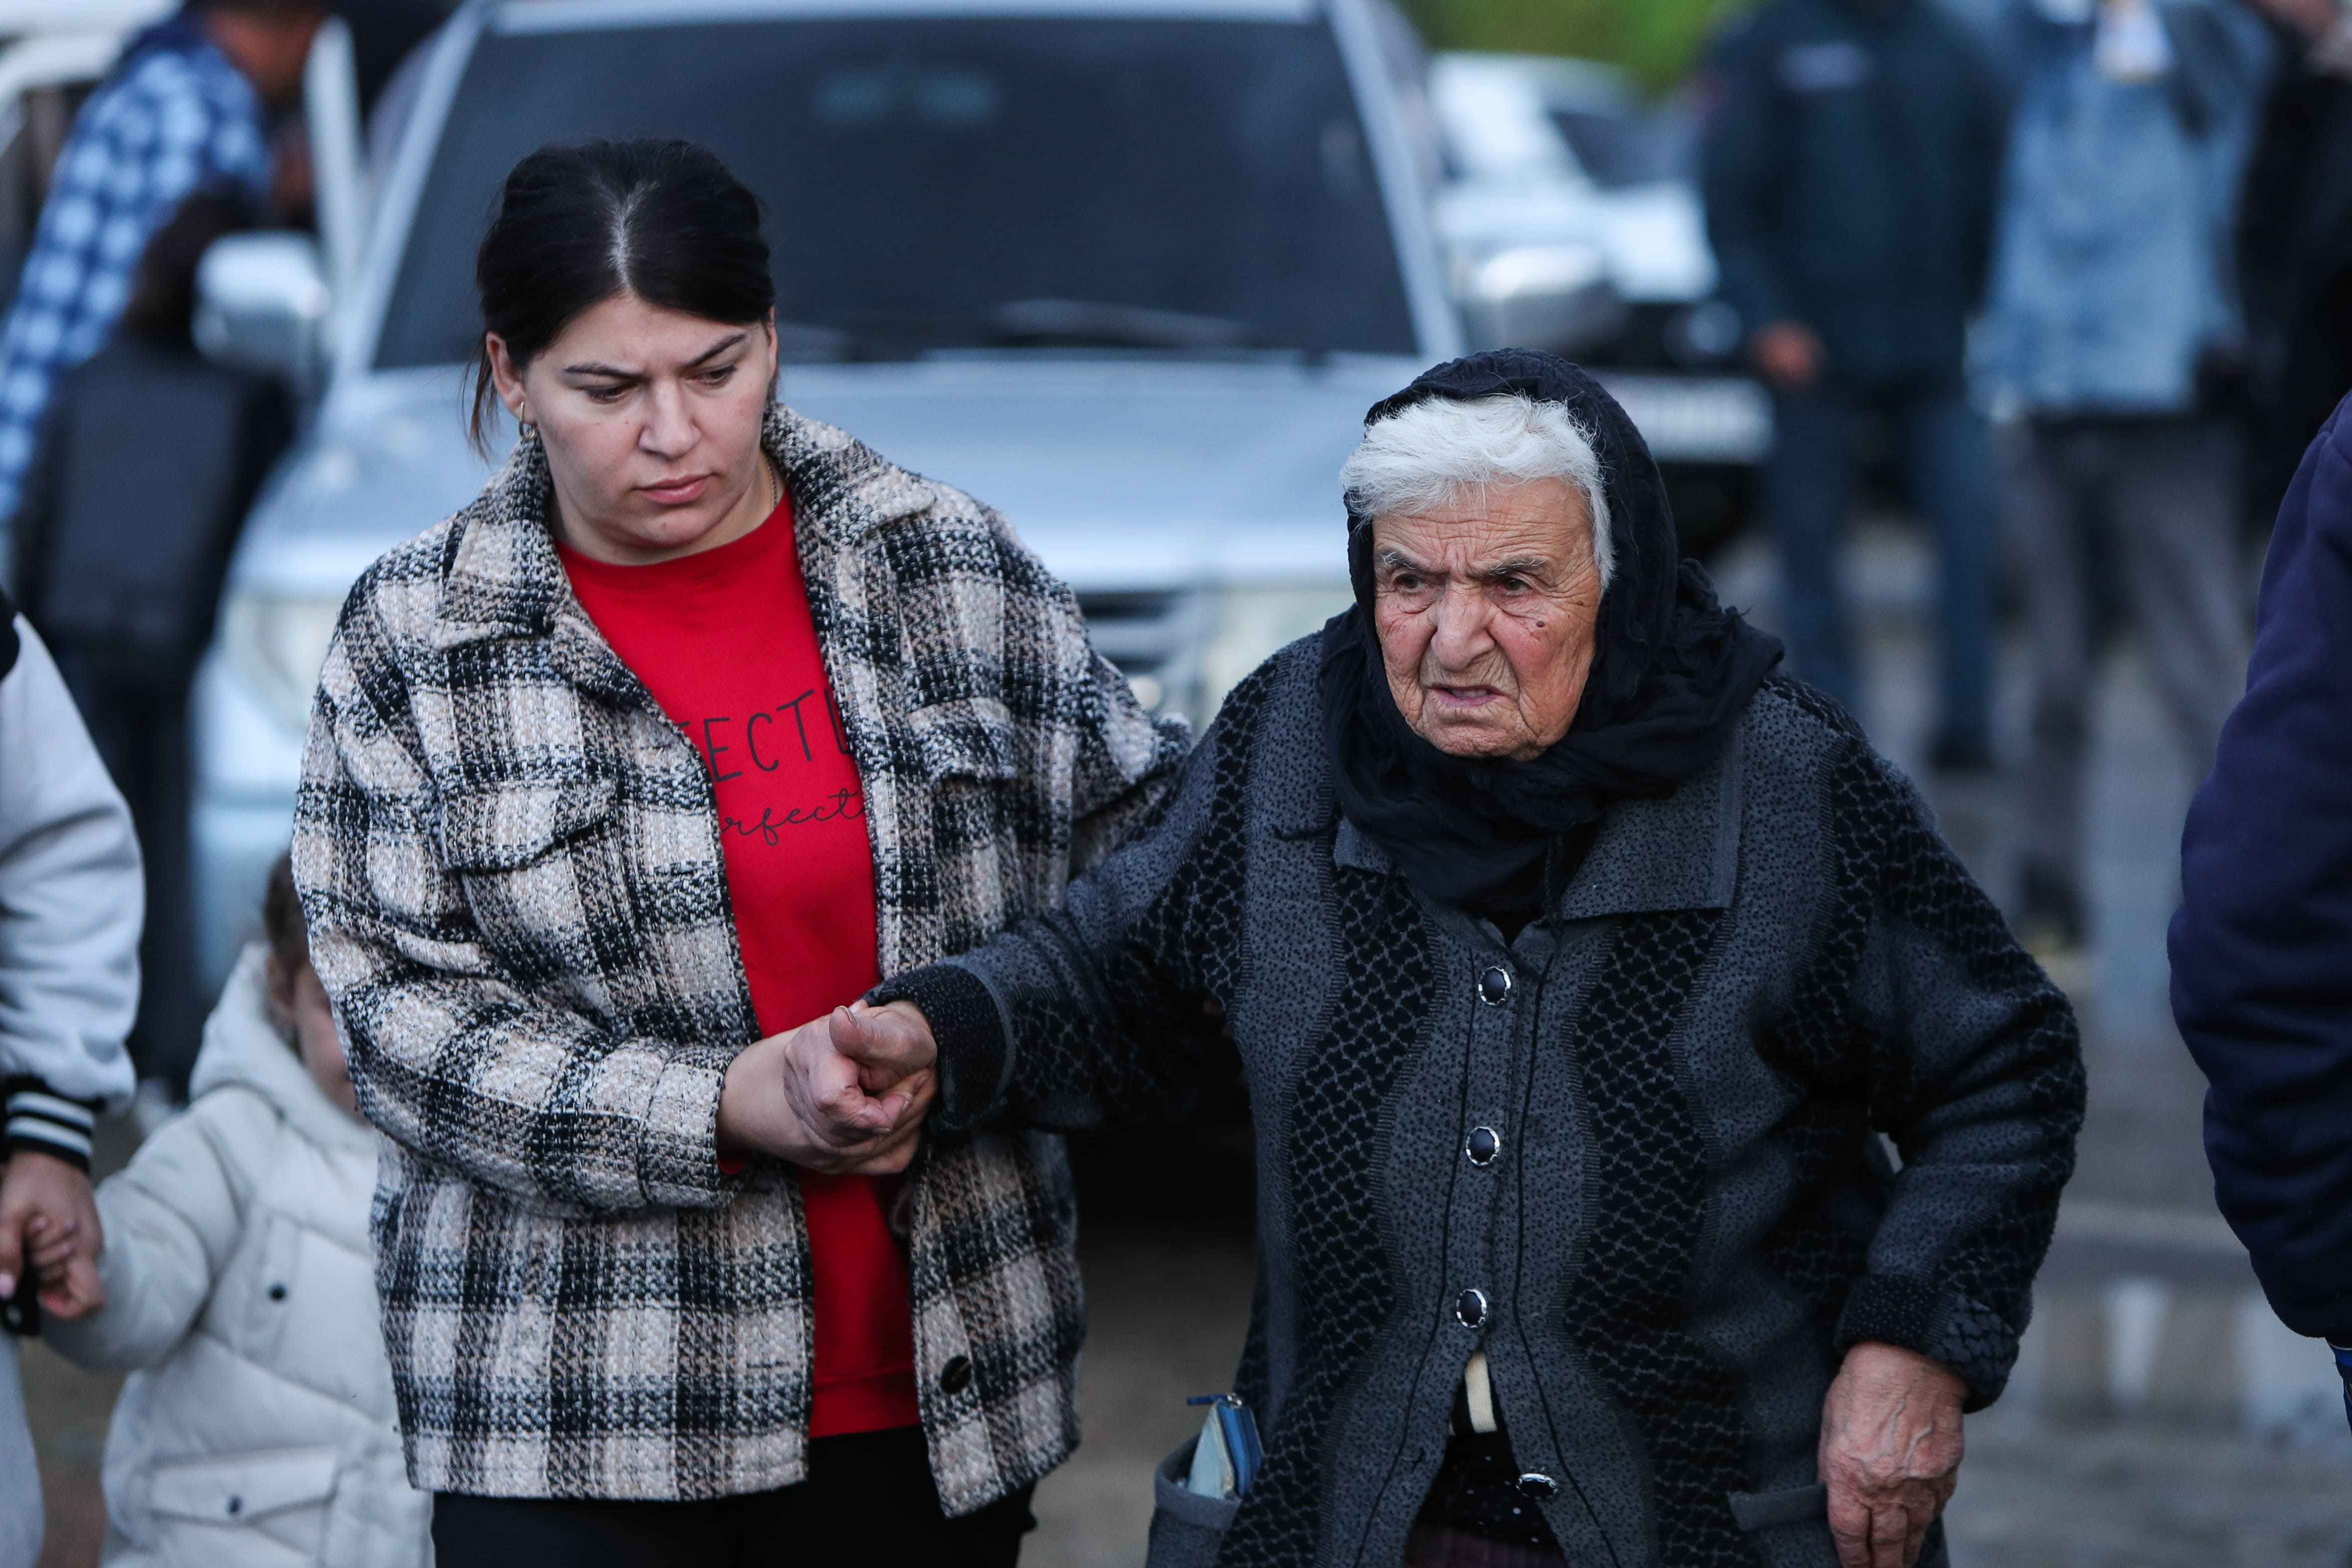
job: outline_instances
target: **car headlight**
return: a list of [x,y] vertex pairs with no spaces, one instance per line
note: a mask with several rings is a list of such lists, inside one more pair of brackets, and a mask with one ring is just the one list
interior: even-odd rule
[[230,665],[271,716],[293,734],[307,730],[312,699],[341,609],[341,599],[240,592],[232,596],[224,610],[223,638]]
[[1318,631],[1330,617],[1351,607],[1353,591],[1345,580],[1230,588],[1219,595],[1213,631],[1202,658],[1201,684],[1201,723],[1205,727],[1232,689],[1267,658],[1296,640]]

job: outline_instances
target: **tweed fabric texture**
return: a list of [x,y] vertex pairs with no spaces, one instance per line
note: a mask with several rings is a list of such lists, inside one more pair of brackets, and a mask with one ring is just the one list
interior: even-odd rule
[[1240,1375],[1267,1443],[1260,1479],[1202,1545],[1198,1507],[1154,1530],[1165,1561],[1296,1566],[1397,1561],[1441,1463],[1464,1359],[1483,1348],[1517,1462],[1560,1483],[1540,1507],[1568,1559],[1675,1568],[1832,1560],[1814,1468],[1822,1401],[1844,1350],[1864,1336],[1905,1345],[1955,1368],[1978,1406],[1997,1396],[2014,1358],[2078,1130],[2084,1092],[2074,1017],[1943,843],[1920,800],[1837,709],[1787,678],[1768,681],[1721,757],[1668,797],[1615,803],[1555,907],[1515,938],[1419,894],[1376,845],[1339,819],[1317,733],[1313,643],[1286,649],[1236,690],[1151,826],[1071,886],[1065,906],[898,987],[968,998],[938,1019],[945,1103],[961,1124],[1097,1125],[1156,1114],[1227,1063],[1187,1036],[1203,995],[1220,1003],[1249,1082],[1259,1154],[1261,1281]]
[[[385,1137],[373,1227],[383,1311],[413,1481],[422,1489],[510,1497],[699,1499],[771,1489],[803,1479],[814,1347],[806,1229],[792,1170],[772,1161],[723,1175],[714,1141],[724,1071],[758,1032],[730,910],[716,810],[701,758],[604,641],[572,594],[549,536],[547,460],[534,438],[468,508],[384,556],[352,592],[321,675],[299,800],[294,856],[317,966],[336,1004],[364,1111]],[[863,785],[875,862],[880,957],[886,971],[936,961],[1058,902],[1068,878],[1144,821],[1184,749],[1181,726],[1151,721],[1090,644],[1074,598],[1024,549],[1002,517],[956,491],[891,465],[839,431],[776,409],[762,436],[794,498],[798,546],[825,665]],[[922,1413],[942,1501],[961,1515],[1036,1479],[1076,1444],[1075,1375],[1082,1326],[1072,1189],[1057,1139],[1004,1128],[928,1141],[903,1199]],[[936,1375],[960,1355],[973,1375],[951,1393]]]

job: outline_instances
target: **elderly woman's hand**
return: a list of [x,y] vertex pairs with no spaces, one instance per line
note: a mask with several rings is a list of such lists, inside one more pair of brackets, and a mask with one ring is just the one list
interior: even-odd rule
[[739,1055],[727,1074],[719,1108],[718,1142],[724,1152],[763,1152],[803,1167],[829,1173],[890,1174],[903,1170],[910,1161],[936,1089],[930,1033],[919,1011],[902,1002],[883,1009],[837,1008],[832,1015],[758,1041]]
[[1911,1568],[1921,1550],[1926,1531],[1953,1494],[1963,1450],[1962,1416],[1965,1385],[1956,1375],[1930,1358],[1885,1343],[1864,1342],[1851,1347],[1825,1400],[1818,1467],[1828,1493],[1828,1519],[1843,1568]]

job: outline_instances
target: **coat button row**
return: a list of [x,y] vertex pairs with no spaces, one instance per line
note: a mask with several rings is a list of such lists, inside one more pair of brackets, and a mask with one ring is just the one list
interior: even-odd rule
[[973,1367],[970,1357],[962,1354],[950,1356],[942,1365],[939,1375],[939,1385],[942,1392],[951,1396],[962,1394],[972,1384]]
[[1538,1500],[1553,1497],[1559,1490],[1559,1483],[1552,1478],[1540,1472],[1530,1471],[1520,1474],[1515,1485],[1522,1496]]
[[1487,1299],[1482,1291],[1474,1288],[1463,1291],[1457,1298],[1454,1307],[1454,1316],[1465,1328],[1478,1329],[1486,1319],[1488,1309]]
[[1497,965],[1489,967],[1481,974],[1478,980],[1478,990],[1481,1000],[1489,1006],[1502,1006],[1507,1000],[1512,988],[1513,978],[1509,968]]
[[1501,1137],[1494,1128],[1481,1125],[1473,1128],[1465,1141],[1465,1151],[1469,1161],[1475,1166],[1484,1166],[1490,1165],[1497,1156],[1501,1148]]

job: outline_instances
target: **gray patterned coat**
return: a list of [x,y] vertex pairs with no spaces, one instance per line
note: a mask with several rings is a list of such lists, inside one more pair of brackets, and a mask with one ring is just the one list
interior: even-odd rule
[[[698,755],[604,641],[571,591],[544,519],[549,483],[543,449],[530,440],[471,507],[387,554],[361,579],[343,611],[317,696],[296,821],[295,862],[318,969],[336,1004],[364,1111],[385,1136],[373,1227],[383,1319],[415,1486],[508,1498],[699,1499],[771,1489],[803,1479],[814,1331],[806,1232],[791,1169],[764,1162],[732,1178],[718,1168],[714,1133],[723,1071],[758,1030],[734,930],[712,793]],[[1069,875],[1126,835],[1159,796],[1185,744],[1180,725],[1154,725],[1089,643],[1076,601],[984,506],[889,464],[838,431],[778,409],[762,437],[791,490],[817,636],[864,785],[885,973],[952,955],[1059,901]],[[1072,1449],[1081,1313],[1070,1185],[1057,1139],[1009,1129],[929,1141],[905,1199],[920,1404],[940,1497],[963,1514],[1045,1473]]]
[[1321,745],[1314,639],[1288,648],[1234,690],[1157,823],[1071,887],[1065,907],[951,961],[883,986],[922,1005],[940,1040],[943,1092],[932,1125],[1072,1127],[1156,1115],[1193,1097],[1231,1059],[1200,1019],[1202,995],[1221,1002],[1246,1071],[1256,1128],[1261,1291],[1236,1385],[1261,1417],[1265,1466],[1239,1506],[1188,1493],[1162,1469],[1153,1566],[1394,1564],[1444,1456],[1450,1404],[1471,1351],[1484,1347],[1514,1452],[1570,1563],[1638,1568],[1834,1568],[1814,1456],[1824,1393],[1846,1346],[1878,1340],[1932,1355],[1967,1380],[1972,1408],[1998,1395],[2012,1364],[2083,1113],[2084,1081],[2074,1017],[1937,834],[1919,798],[1836,708],[1786,677],[1767,682],[1718,758],[1667,797],[1616,804],[1559,904],[1507,946],[1492,925],[1427,901],[1339,815]]

